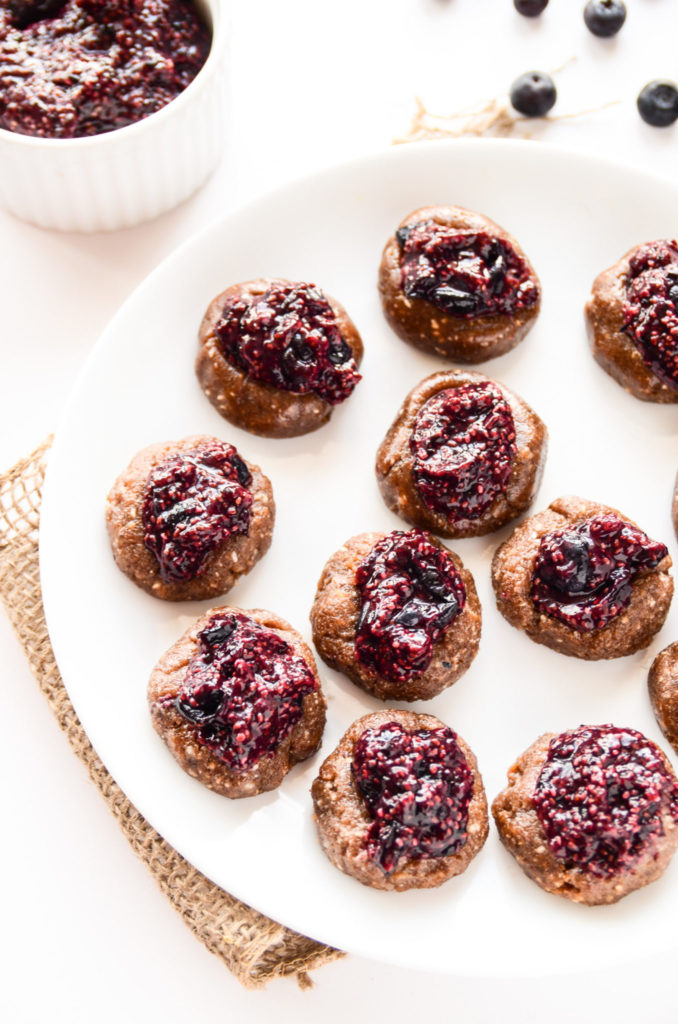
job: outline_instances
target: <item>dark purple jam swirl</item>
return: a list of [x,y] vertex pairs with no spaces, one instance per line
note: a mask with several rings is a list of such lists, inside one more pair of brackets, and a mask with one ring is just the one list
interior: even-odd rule
[[261,296],[232,298],[227,301],[215,331],[224,358],[240,371],[256,381],[297,394],[315,393],[330,405],[336,405],[348,398],[361,378],[350,346],[342,336],[334,312],[321,290],[311,284],[275,282]]
[[678,244],[674,241],[658,241],[644,245],[635,251],[629,262],[629,268],[625,283],[625,298],[623,306],[624,332],[631,338],[645,363],[660,380],[671,388],[678,389]]
[[261,758],[273,755],[301,718],[304,697],[318,690],[318,682],[305,660],[275,631],[240,613],[216,613],[198,636],[198,650],[189,663],[181,690],[175,701],[178,713],[195,728],[198,741],[205,746],[233,773],[244,773],[254,767]]
[[413,460],[413,481],[420,497],[428,508],[443,515],[451,522],[476,519],[483,515],[499,495],[505,492],[508,485],[516,452],[516,430],[511,410],[498,388],[492,382],[480,382],[442,390],[427,401],[418,412],[410,439],[410,449]]
[[655,569],[668,553],[666,546],[649,538],[644,532],[613,514],[595,516],[575,527],[551,532],[541,538],[532,573],[531,598],[536,608],[541,612],[564,623],[577,631],[588,632],[603,628],[625,609],[630,602],[633,582],[638,575]]
[[433,646],[464,608],[466,601],[466,590],[462,579],[452,559],[445,549],[431,542],[425,533],[415,530],[407,532],[395,531],[378,541],[356,571],[356,581],[361,603],[355,645],[357,660],[385,679],[394,682],[409,681],[425,671],[432,661]]
[[678,825],[678,784],[655,744],[635,730],[605,725],[598,727],[583,727],[563,733],[551,740],[547,758],[538,778],[532,802],[547,837],[551,852],[569,868],[574,867],[597,877],[606,878],[632,867],[664,833],[663,817],[669,814]]
[[208,58],[212,35],[189,0],[8,0],[0,10],[0,128],[27,135],[49,138],[75,138],[105,133],[143,119],[169,103],[188,86]]
[[367,833],[366,846],[368,855],[386,875],[393,873],[402,859],[427,859],[454,854],[466,843],[469,809],[474,787],[473,774],[457,741],[456,735],[450,728],[409,730],[394,721],[375,729],[367,728],[355,744],[352,765],[353,778],[372,822]]
[[152,470],[147,481],[142,502],[142,521],[145,545],[157,558],[162,578],[167,582],[179,582],[195,579],[205,570],[207,557],[231,536],[248,533],[253,499],[249,486],[253,480],[249,471],[233,446],[215,441],[188,452],[171,456]]
[[446,227],[431,220],[426,220],[397,229],[396,236],[401,252],[402,287],[407,297],[426,300],[447,313],[467,319],[500,314],[511,315],[533,306],[539,301],[539,287],[527,264],[506,241],[482,231],[475,232]]

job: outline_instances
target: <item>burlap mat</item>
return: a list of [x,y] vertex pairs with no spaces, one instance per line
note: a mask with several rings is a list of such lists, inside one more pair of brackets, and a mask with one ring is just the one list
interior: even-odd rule
[[40,687],[79,760],[83,762],[136,854],[142,859],[160,887],[197,938],[226,964],[235,977],[247,988],[259,988],[278,976],[294,976],[303,988],[311,984],[307,971],[342,956],[340,952],[289,930],[257,912],[214,885],[165,842],[133,806],[108,773],[79,722],[59,674],[46,627],[39,580],[38,533],[41,492],[50,439],[0,478],[0,594]]

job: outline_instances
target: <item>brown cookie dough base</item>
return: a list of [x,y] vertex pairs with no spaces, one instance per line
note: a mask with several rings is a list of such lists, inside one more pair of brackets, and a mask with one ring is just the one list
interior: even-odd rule
[[[321,689],[305,696],[302,705],[302,716],[272,756],[263,756],[249,772],[233,773],[209,749],[197,740],[196,731],[169,701],[177,697],[182,687],[188,665],[198,650],[198,636],[216,613],[242,612],[239,608],[222,607],[212,609],[196,620],[184,634],[159,660],[150,677],[147,696],[153,725],[183,770],[213,791],[230,798],[250,797],[277,788],[290,769],[298,762],[310,757],[319,748],[325,723],[326,703]],[[256,609],[243,612],[253,620],[275,631],[306,662],[314,676],[318,678],[314,657],[298,633],[283,619],[269,611]]]
[[[394,232],[384,248],[379,270],[378,287],[385,315],[393,330],[405,341],[418,348],[459,362],[473,364],[502,355],[516,346],[529,331],[540,310],[541,295],[534,306],[511,315],[482,316],[471,319],[455,316],[422,299],[406,297],[402,287],[401,251]],[[539,281],[526,256],[514,238],[498,225],[483,215],[454,206],[433,206],[416,209],[399,224],[400,228],[426,220],[431,220],[443,226],[470,232],[484,231],[511,245],[519,257],[525,261],[538,287]]]
[[[313,393],[299,394],[270,386],[256,381],[228,362],[222,354],[215,329],[221,317],[226,300],[233,298],[256,299],[274,284],[290,284],[283,279],[259,279],[233,285],[220,294],[210,303],[199,329],[199,346],[195,368],[200,385],[210,402],[223,417],[236,426],[260,436],[275,438],[296,437],[318,429],[330,420],[333,407],[321,397]],[[350,347],[358,367],[363,357],[363,344],[357,329],[341,304],[324,293],[326,299],[333,311],[342,337]]]
[[656,719],[664,735],[675,751],[678,753],[678,642],[671,644],[657,655],[650,669],[648,677],[648,685],[649,693]]
[[145,545],[142,512],[146,483],[152,470],[169,458],[193,451],[206,443],[221,442],[216,438],[204,435],[194,435],[176,442],[166,442],[152,445],[139,452],[115,482],[107,498],[106,523],[114,558],[119,568],[135,583],[152,596],[169,601],[201,600],[223,595],[231,589],[241,576],[249,572],[270,547],[275,517],[275,505],[270,482],[257,466],[244,461],[253,478],[249,488],[253,498],[248,534],[234,534],[207,556],[203,573],[191,580],[171,582],[162,579],[157,558]]
[[[525,511],[533,501],[541,481],[547,448],[547,431],[543,422],[526,403],[509,389],[477,372],[450,370],[436,373],[424,379],[408,394],[377,453],[376,476],[384,502],[396,514],[411,524],[446,537],[459,538],[484,535],[497,529]],[[443,514],[428,508],[420,497],[413,480],[413,459],[410,449],[410,439],[418,413],[428,400],[441,391],[470,384],[494,383],[510,407],[514,419],[516,434],[516,453],[507,489],[499,495],[482,516],[476,519],[460,519],[453,523]]]
[[[508,771],[508,786],[497,796],[492,805],[492,812],[502,843],[515,858],[523,871],[546,891],[586,905],[613,904],[629,893],[658,879],[666,868],[678,845],[678,828],[669,814],[664,817],[665,834],[645,854],[632,869],[607,878],[600,878],[586,873],[577,868],[568,868],[551,853],[546,835],[532,803],[532,797],[554,733],[548,733],[543,735],[522,754]],[[670,764],[666,761],[668,769],[673,773]]]
[[[356,570],[378,541],[387,535],[383,533],[363,533],[348,540],[327,562],[320,577],[310,617],[313,631],[313,642],[322,659],[332,668],[343,673],[361,688],[383,700],[413,701],[430,699],[457,681],[469,667],[478,650],[481,628],[481,609],[473,578],[457,555],[445,548],[460,574],[466,589],[466,605],[442,636],[433,646],[433,655],[429,667],[416,678],[402,682],[394,682],[383,678],[356,659],[355,642],[361,605],[355,581]],[[428,537],[431,543],[443,547],[434,537]]]
[[324,762],[311,790],[319,839],[322,848],[334,866],[366,885],[380,890],[403,891],[408,889],[437,887],[450,878],[463,872],[483,846],[488,832],[487,803],[475,756],[459,735],[457,741],[474,775],[474,789],[469,808],[467,842],[454,854],[437,858],[404,860],[392,874],[388,876],[368,857],[364,843],[372,821],[354,783],[351,766],[355,743],[365,730],[395,721],[410,730],[443,728],[444,724],[437,718],[408,711],[384,710],[364,716],[352,724],[335,750]]
[[611,267],[598,275],[593,283],[591,295],[585,307],[587,330],[594,358],[604,370],[628,392],[642,401],[661,403],[678,403],[678,390],[672,388],[660,380],[646,364],[634,343],[622,330],[624,322],[623,309],[625,298],[625,284],[629,269],[629,261],[640,246],[635,246]]
[[673,581],[669,573],[672,563],[669,555],[653,570],[639,576],[632,582],[632,593],[629,605],[604,628],[586,633],[579,632],[560,621],[538,611],[530,597],[532,569],[542,536],[552,531],[575,526],[596,515],[614,514],[634,526],[633,521],[613,508],[577,497],[564,497],[552,502],[548,509],[522,522],[495,553],[492,563],[492,578],[498,609],[511,625],[522,630],[534,641],[561,653],[587,660],[611,659],[630,655],[646,647],[661,628],[668,613],[673,593]]

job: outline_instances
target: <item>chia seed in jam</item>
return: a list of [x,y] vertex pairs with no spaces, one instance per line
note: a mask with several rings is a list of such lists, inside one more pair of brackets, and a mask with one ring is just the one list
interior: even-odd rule
[[255,381],[298,394],[315,393],[331,405],[337,405],[347,399],[360,379],[352,349],[341,335],[334,312],[321,290],[311,284],[275,282],[262,295],[249,298],[242,297],[229,299],[215,328],[222,354],[229,363]]
[[205,746],[233,773],[243,773],[252,769],[262,757],[273,755],[301,718],[304,697],[318,690],[318,682],[303,658],[273,630],[240,613],[216,613],[198,636],[198,650],[189,663],[183,685],[174,703],[180,715],[195,728],[198,741]]
[[76,138],[109,132],[140,120],[164,107],[188,86],[208,58],[212,35],[189,0],[11,0],[0,7],[0,128],[22,134],[47,138]]
[[204,571],[208,556],[231,536],[248,533],[251,515],[252,493],[248,488],[252,481],[251,474],[233,446],[214,442],[191,451],[171,456],[151,471],[146,484],[142,506],[142,519],[145,546],[157,557],[162,578],[167,582],[178,582],[194,579]]
[[442,390],[427,401],[418,413],[410,439],[410,449],[413,460],[413,481],[421,499],[428,508],[445,516],[452,523],[467,519],[474,520],[482,516],[500,494],[507,490],[516,451],[516,431],[511,409],[496,386],[490,382],[480,382]]
[[375,729],[367,728],[355,744],[352,763],[353,778],[372,821],[366,837],[367,854],[386,875],[393,874],[402,859],[427,859],[454,854],[466,843],[469,809],[474,787],[473,774],[452,730],[446,727],[432,730],[407,730],[394,720]]
[[658,241],[644,245],[635,251],[629,262],[629,269],[625,282],[625,298],[623,306],[624,324],[622,330],[631,338],[645,363],[662,382],[674,389],[678,389],[678,243],[674,241]]
[[580,727],[551,739],[547,759],[540,773],[532,799],[538,817],[547,836],[551,852],[569,868],[574,867],[594,876],[605,878],[632,867],[664,833],[662,817],[669,814],[678,825],[678,785],[667,769],[660,751],[652,742],[635,730],[605,725],[598,727]]
[[581,632],[588,632],[603,628],[625,609],[630,602],[633,582],[638,575],[655,569],[668,553],[666,546],[649,538],[645,533],[614,515],[608,514],[594,517],[575,527],[551,532],[541,538],[532,574],[531,599],[538,610]]
[[407,297],[426,300],[447,313],[467,319],[501,314],[512,315],[535,305],[539,298],[539,287],[525,260],[520,257],[509,243],[482,231],[466,231],[440,225],[432,220],[425,220],[397,229],[396,236],[401,252],[402,287]]
[[466,594],[464,583],[449,554],[442,548],[432,543],[423,532],[414,530],[407,532],[395,531],[378,541],[357,569],[356,580],[361,602],[355,646],[357,660],[389,681],[398,682],[411,680],[426,670],[432,659],[433,645],[446,631],[465,606]]

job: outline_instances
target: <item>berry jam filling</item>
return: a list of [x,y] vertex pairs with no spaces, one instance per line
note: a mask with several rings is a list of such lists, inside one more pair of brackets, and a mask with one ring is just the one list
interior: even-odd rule
[[581,727],[552,738],[546,761],[540,773],[532,799],[535,810],[547,836],[550,850],[568,868],[577,868],[596,877],[605,878],[633,867],[657,838],[664,835],[662,816],[670,814],[678,825],[678,785],[667,769],[659,749],[638,731],[606,725],[598,727]]
[[427,507],[446,516],[450,522],[479,518],[507,488],[516,451],[516,432],[511,410],[498,388],[490,382],[469,384],[442,390],[426,402],[418,413],[410,439],[410,449],[413,460],[413,479],[419,495]]
[[466,592],[464,583],[448,553],[427,539],[426,534],[414,530],[409,532],[394,531],[379,541],[355,572],[361,603],[355,646],[358,661],[377,672],[379,676],[393,682],[407,681],[427,670],[432,658],[433,644],[441,637],[466,604]]
[[27,135],[50,138],[75,138],[105,133],[140,120],[165,106],[188,86],[208,58],[212,35],[189,0],[11,0],[0,7],[0,128]]
[[273,283],[262,295],[250,298],[231,298],[227,302],[215,330],[224,358],[242,372],[258,382],[299,394],[315,393],[332,406],[343,402],[352,392],[360,378],[351,348],[341,335],[334,312],[321,290],[311,284]]
[[587,632],[603,628],[630,603],[633,581],[638,575],[656,568],[668,553],[666,546],[651,539],[639,529],[613,515],[597,516],[574,527],[545,534],[541,539],[532,574],[531,599],[538,610],[581,632]]
[[253,496],[248,488],[252,481],[251,474],[233,446],[215,442],[192,451],[172,456],[152,470],[146,484],[142,507],[142,519],[145,546],[157,557],[162,578],[167,582],[178,582],[194,579],[204,571],[208,555],[234,534],[248,534]]
[[303,658],[275,632],[243,614],[216,613],[198,636],[198,651],[189,663],[183,685],[174,703],[181,716],[195,727],[198,739],[233,773],[248,772],[263,756],[272,756],[302,716],[303,697],[318,690],[318,682]]
[[474,786],[473,774],[457,742],[455,733],[450,728],[410,730],[393,721],[374,729],[366,729],[355,744],[352,765],[353,777],[372,822],[367,833],[366,846],[368,855],[387,876],[395,871],[401,859],[426,859],[454,854],[466,843],[469,808]]
[[475,232],[446,227],[428,219],[396,230],[396,238],[401,250],[402,287],[407,297],[426,300],[447,313],[468,319],[499,314],[514,314],[535,305],[539,298],[538,285],[527,264],[508,243],[483,231]]
[[623,306],[623,331],[631,338],[645,363],[660,380],[672,388],[678,389],[678,243],[674,241],[658,241],[643,246],[634,253],[629,262],[629,269],[625,282],[625,300]]

